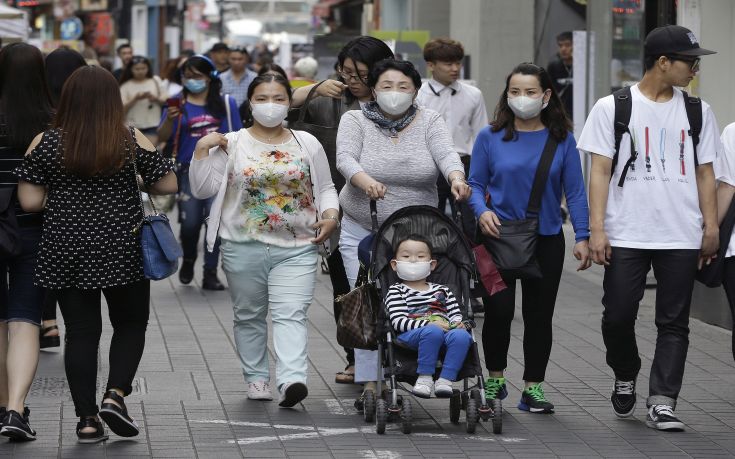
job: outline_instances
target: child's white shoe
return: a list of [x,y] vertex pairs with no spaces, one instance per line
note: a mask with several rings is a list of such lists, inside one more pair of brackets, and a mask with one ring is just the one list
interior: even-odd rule
[[447,379],[441,378],[436,380],[434,390],[435,396],[438,398],[448,398],[452,396],[453,390],[452,386],[452,382]]
[[417,380],[412,390],[412,392],[415,396],[423,398],[430,398],[431,396],[434,384],[431,376],[427,375],[420,375]]

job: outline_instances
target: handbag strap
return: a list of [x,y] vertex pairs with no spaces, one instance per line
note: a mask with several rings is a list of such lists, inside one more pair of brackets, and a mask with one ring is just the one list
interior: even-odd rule
[[[131,133],[133,140],[133,150],[132,159],[134,174],[134,181],[135,189],[137,190],[141,208],[143,219],[145,219],[146,215],[144,202],[143,200],[142,191],[138,185],[138,179],[139,173],[137,167],[137,154],[138,146],[135,134],[135,129],[131,127]],[[158,211],[155,206],[152,199],[149,199],[149,202],[153,211],[153,215],[158,215]]]
[[552,134],[549,132],[535,175],[526,214],[538,215],[540,209],[541,201],[550,170],[556,151],[558,143]]
[[230,96],[229,94],[225,94],[224,99],[226,110],[227,119],[228,125],[228,132],[232,132],[233,128],[231,114],[230,100]]

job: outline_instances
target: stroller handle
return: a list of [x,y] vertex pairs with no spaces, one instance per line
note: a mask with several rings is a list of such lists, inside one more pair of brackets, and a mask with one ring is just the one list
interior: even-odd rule
[[372,225],[372,232],[376,234],[379,228],[378,224],[377,209],[377,201],[371,198],[370,203],[370,210]]

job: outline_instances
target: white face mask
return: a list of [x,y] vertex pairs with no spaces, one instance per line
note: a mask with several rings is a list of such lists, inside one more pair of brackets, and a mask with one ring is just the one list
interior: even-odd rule
[[423,262],[396,261],[396,271],[399,278],[405,281],[417,281],[426,279],[431,273],[431,261]]
[[515,115],[517,117],[525,120],[533,118],[539,115],[540,113],[548,104],[543,101],[544,97],[533,98],[526,96],[517,96],[512,98],[508,97],[507,101],[511,109]]
[[271,128],[282,124],[288,113],[289,106],[276,103],[251,103],[251,109],[253,117],[262,126]]
[[391,115],[397,116],[406,112],[413,103],[413,94],[399,91],[376,91],[376,100],[381,110]]

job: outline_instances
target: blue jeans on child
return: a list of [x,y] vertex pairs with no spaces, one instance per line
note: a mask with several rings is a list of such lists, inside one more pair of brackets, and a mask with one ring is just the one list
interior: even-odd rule
[[462,367],[472,341],[471,335],[464,329],[454,329],[446,332],[438,326],[430,325],[408,331],[397,336],[400,343],[410,348],[418,351],[418,375],[434,375],[437,361],[441,350],[445,347],[446,351],[443,361],[440,377],[452,381],[456,380],[459,371]]

